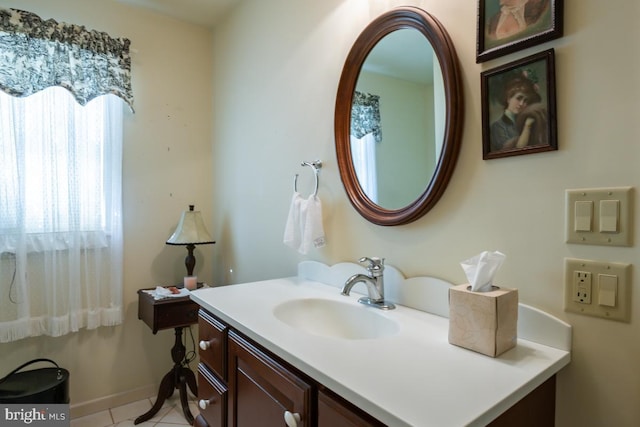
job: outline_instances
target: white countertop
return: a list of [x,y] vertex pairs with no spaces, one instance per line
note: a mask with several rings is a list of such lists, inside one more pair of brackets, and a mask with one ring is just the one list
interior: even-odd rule
[[396,321],[400,328],[396,335],[379,338],[355,340],[315,336],[290,326],[274,317],[272,308],[286,301],[301,298],[320,298],[350,303],[362,310],[377,310],[357,303],[358,295],[342,296],[337,288],[305,279],[285,278],[236,285],[201,289],[191,293],[191,298],[207,310],[303,372],[386,424],[393,427],[412,426],[482,426],[494,419],[570,362],[570,352],[518,338],[518,345],[495,359],[448,343],[448,319],[399,305],[397,309],[378,313]]

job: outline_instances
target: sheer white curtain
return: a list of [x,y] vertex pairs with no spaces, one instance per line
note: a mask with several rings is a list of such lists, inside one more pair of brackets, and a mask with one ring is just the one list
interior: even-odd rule
[[350,130],[351,153],[355,171],[361,188],[370,200],[377,204],[378,199],[376,155],[376,143],[382,142],[382,135],[380,109],[380,96],[355,90],[352,102]]
[[0,343],[38,335],[59,336],[85,327],[90,329],[105,325],[114,325],[122,322],[122,240],[121,197],[122,129],[123,101],[112,95],[99,96],[83,107],[77,103],[70,92],[60,87],[52,87],[25,98],[18,98],[0,93]]
[[350,139],[351,143],[351,151],[354,167],[360,186],[370,200],[376,204],[378,201],[377,177],[376,158],[376,141],[373,133],[368,133],[361,138],[351,135]]

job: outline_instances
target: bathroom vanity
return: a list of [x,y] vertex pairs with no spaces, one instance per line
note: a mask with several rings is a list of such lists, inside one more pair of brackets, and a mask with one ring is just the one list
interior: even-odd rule
[[[339,287],[351,273],[363,271],[357,264],[340,264],[330,267],[314,262],[301,263],[298,277],[271,280],[193,291],[190,297],[199,304],[200,362],[198,369],[200,414],[194,424],[198,426],[316,426],[320,427],[359,426],[414,426],[553,425],[555,402],[555,374],[570,361],[570,326],[546,314],[525,306],[520,313],[517,346],[496,359],[448,344],[448,320],[445,316],[447,287],[445,282],[423,278],[404,279],[395,269],[387,267],[388,296],[398,302],[396,310],[384,311],[358,304],[358,295],[341,296]],[[433,307],[432,312],[425,312],[420,296],[427,300],[426,308]],[[410,299],[417,308],[406,307]]]
[[[344,401],[307,376],[218,319],[203,308],[200,313],[200,353],[201,361],[198,370],[200,388],[199,403],[201,414],[194,425],[201,426],[282,426],[283,421],[294,426],[304,426],[315,425],[328,427],[349,426],[379,426],[383,425],[354,406]],[[315,413],[319,423],[311,423],[309,418]]]

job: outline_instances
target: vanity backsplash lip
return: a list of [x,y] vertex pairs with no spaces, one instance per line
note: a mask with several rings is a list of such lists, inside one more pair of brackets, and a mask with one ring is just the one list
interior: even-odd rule
[[357,295],[343,297],[337,287],[302,277],[290,277],[226,286],[202,289],[190,293],[193,300],[231,326],[268,350],[386,424],[396,426],[485,425],[552,376],[570,362],[570,352],[523,339],[518,339],[518,345],[495,359],[451,345],[447,342],[448,318],[398,305],[398,309],[378,314],[390,317],[399,324],[398,334],[374,339],[352,340],[310,335],[278,320],[273,314],[274,307],[288,300],[303,298],[319,298],[349,303],[372,310],[357,303]]

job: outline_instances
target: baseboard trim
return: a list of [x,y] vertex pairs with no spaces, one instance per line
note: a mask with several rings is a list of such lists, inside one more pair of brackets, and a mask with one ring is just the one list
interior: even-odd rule
[[97,399],[70,405],[70,418],[72,419],[81,417],[99,412],[147,398],[154,398],[157,394],[158,388],[158,384],[154,384],[103,397]]

